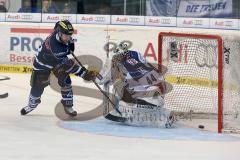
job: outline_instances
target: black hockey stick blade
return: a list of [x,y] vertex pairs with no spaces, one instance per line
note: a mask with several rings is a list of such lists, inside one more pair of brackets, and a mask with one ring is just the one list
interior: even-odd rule
[[0,98],[4,98],[8,97],[8,93],[4,93],[6,94],[2,94],[1,93]]
[[127,118],[116,116],[109,113],[109,114],[106,115],[105,118],[112,121],[117,122],[126,122]]
[[3,76],[1,75],[2,78],[0,78],[0,81],[9,80],[10,78],[6,76]]
[[77,116],[73,117],[72,117],[65,113],[64,109],[61,103],[59,102],[57,106],[55,108],[55,114],[60,120],[67,121],[85,121],[94,119],[98,117],[103,116],[107,119],[116,122],[124,122],[128,119],[125,118],[113,115],[111,113],[107,113],[107,115],[104,115],[100,112],[102,111],[102,107],[98,107],[93,110],[83,113],[78,113]]

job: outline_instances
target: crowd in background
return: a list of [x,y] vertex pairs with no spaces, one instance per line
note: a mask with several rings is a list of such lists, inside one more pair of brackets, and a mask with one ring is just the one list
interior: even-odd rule
[[[45,0],[21,0],[21,5],[19,9],[14,12],[25,13],[55,13],[72,14],[76,14],[76,6],[74,7],[72,6],[76,4],[71,3],[71,1],[63,1]],[[7,5],[6,7],[6,0],[0,0],[0,12],[8,12]],[[9,0],[7,2],[11,5],[13,5],[14,1],[13,0],[9,1]]]
[[[31,13],[50,13],[73,14],[94,14],[117,15],[126,15],[161,16],[177,16],[179,17],[184,16],[184,17],[189,15],[190,17],[194,14],[199,17],[211,17],[211,16],[219,18],[240,18],[240,0],[184,0],[0,0],[0,12],[8,12]],[[193,5],[189,8],[188,4],[195,4],[193,3],[201,5],[208,4],[213,8],[209,9],[208,13],[197,13],[199,14],[191,13],[183,13],[187,10],[192,11],[197,10],[196,6]],[[15,11],[11,10],[11,6],[16,4],[17,1],[19,2],[19,8],[14,10]],[[224,7],[225,11],[222,10],[223,14],[221,14],[221,7]],[[219,12],[213,9],[220,7]],[[214,14],[209,13],[212,11],[212,9]],[[214,15],[216,11],[217,15]],[[186,7],[187,9],[183,8]]]

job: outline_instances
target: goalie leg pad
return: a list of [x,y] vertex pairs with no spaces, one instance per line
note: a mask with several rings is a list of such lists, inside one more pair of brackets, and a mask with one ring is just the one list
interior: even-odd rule
[[147,126],[154,127],[167,128],[172,128],[174,121],[175,123],[174,118],[170,110],[167,109],[162,106],[158,106],[150,104],[147,102],[141,101],[140,100],[141,104],[132,104],[131,106],[121,101],[120,106],[120,108],[119,108],[122,113],[123,117],[127,119],[126,124],[136,126]]
[[167,118],[167,120],[165,124],[166,129],[167,128],[171,128],[176,120],[174,115],[171,113],[170,114]]

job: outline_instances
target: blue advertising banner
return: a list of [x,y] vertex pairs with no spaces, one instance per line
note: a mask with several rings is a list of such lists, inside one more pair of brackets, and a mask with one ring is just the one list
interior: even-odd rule
[[176,17],[177,15],[177,9],[179,5],[180,0],[146,0],[146,15],[149,16],[163,16]]
[[203,18],[207,17],[214,18],[231,18],[232,16],[233,9],[232,4],[233,6],[232,0],[147,0],[146,3],[146,15],[149,16],[159,16],[176,17],[174,16],[181,17],[186,17]]
[[190,0],[181,0],[178,10],[178,17],[201,17],[220,18],[231,18],[232,14],[232,0]]

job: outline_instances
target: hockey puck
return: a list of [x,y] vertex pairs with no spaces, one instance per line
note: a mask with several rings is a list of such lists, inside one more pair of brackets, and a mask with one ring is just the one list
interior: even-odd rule
[[204,125],[199,125],[198,128],[203,129],[204,129]]

